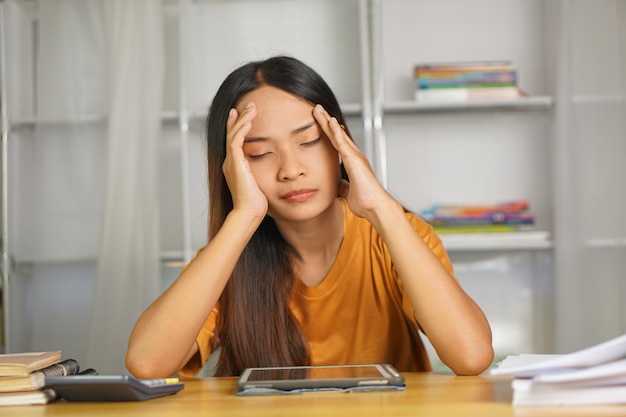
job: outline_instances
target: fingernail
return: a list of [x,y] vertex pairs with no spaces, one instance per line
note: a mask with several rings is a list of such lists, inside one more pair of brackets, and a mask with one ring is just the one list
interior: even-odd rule
[[318,104],[315,106],[315,110],[320,113],[322,113],[324,109],[323,108],[320,104]]

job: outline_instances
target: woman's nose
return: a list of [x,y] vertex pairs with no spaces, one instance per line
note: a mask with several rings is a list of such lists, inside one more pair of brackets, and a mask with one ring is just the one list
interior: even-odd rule
[[302,175],[306,172],[305,166],[299,157],[293,151],[291,152],[286,152],[281,155],[281,161],[278,173],[278,179],[282,181],[287,181],[296,179]]

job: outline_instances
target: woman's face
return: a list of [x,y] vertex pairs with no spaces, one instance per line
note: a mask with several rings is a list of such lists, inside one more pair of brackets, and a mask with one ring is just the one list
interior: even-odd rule
[[237,104],[237,109],[240,115],[248,102],[255,102],[257,109],[257,115],[252,122],[251,129],[244,142],[243,151],[258,185],[268,200],[269,207],[268,214],[278,221],[301,221],[311,219],[324,211],[335,201],[341,176],[338,154],[313,116],[313,105],[298,97],[272,86],[263,86],[244,95]]

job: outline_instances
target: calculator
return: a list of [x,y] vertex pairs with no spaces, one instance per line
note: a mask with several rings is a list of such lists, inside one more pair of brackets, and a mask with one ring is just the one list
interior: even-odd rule
[[46,377],[46,387],[54,390],[60,398],[70,401],[97,402],[110,402],[143,401],[177,393],[184,388],[184,383],[177,378],[149,379],[139,379],[129,375],[72,375],[62,376]]

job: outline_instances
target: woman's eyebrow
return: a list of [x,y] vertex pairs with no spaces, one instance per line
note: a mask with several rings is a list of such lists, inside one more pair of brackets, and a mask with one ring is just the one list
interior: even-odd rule
[[[293,130],[292,130],[291,134],[293,135],[301,133],[307,130],[316,125],[316,121],[312,121],[312,122],[306,124]],[[244,143],[247,143],[260,142],[268,140],[268,138],[266,137],[247,137],[244,139]]]
[[245,138],[244,139],[244,143],[250,143],[266,141],[268,139],[264,137],[247,137]]
[[294,134],[297,134],[307,130],[312,127],[316,125],[316,121],[311,121],[313,122],[308,123],[305,125],[295,129],[290,133]]

